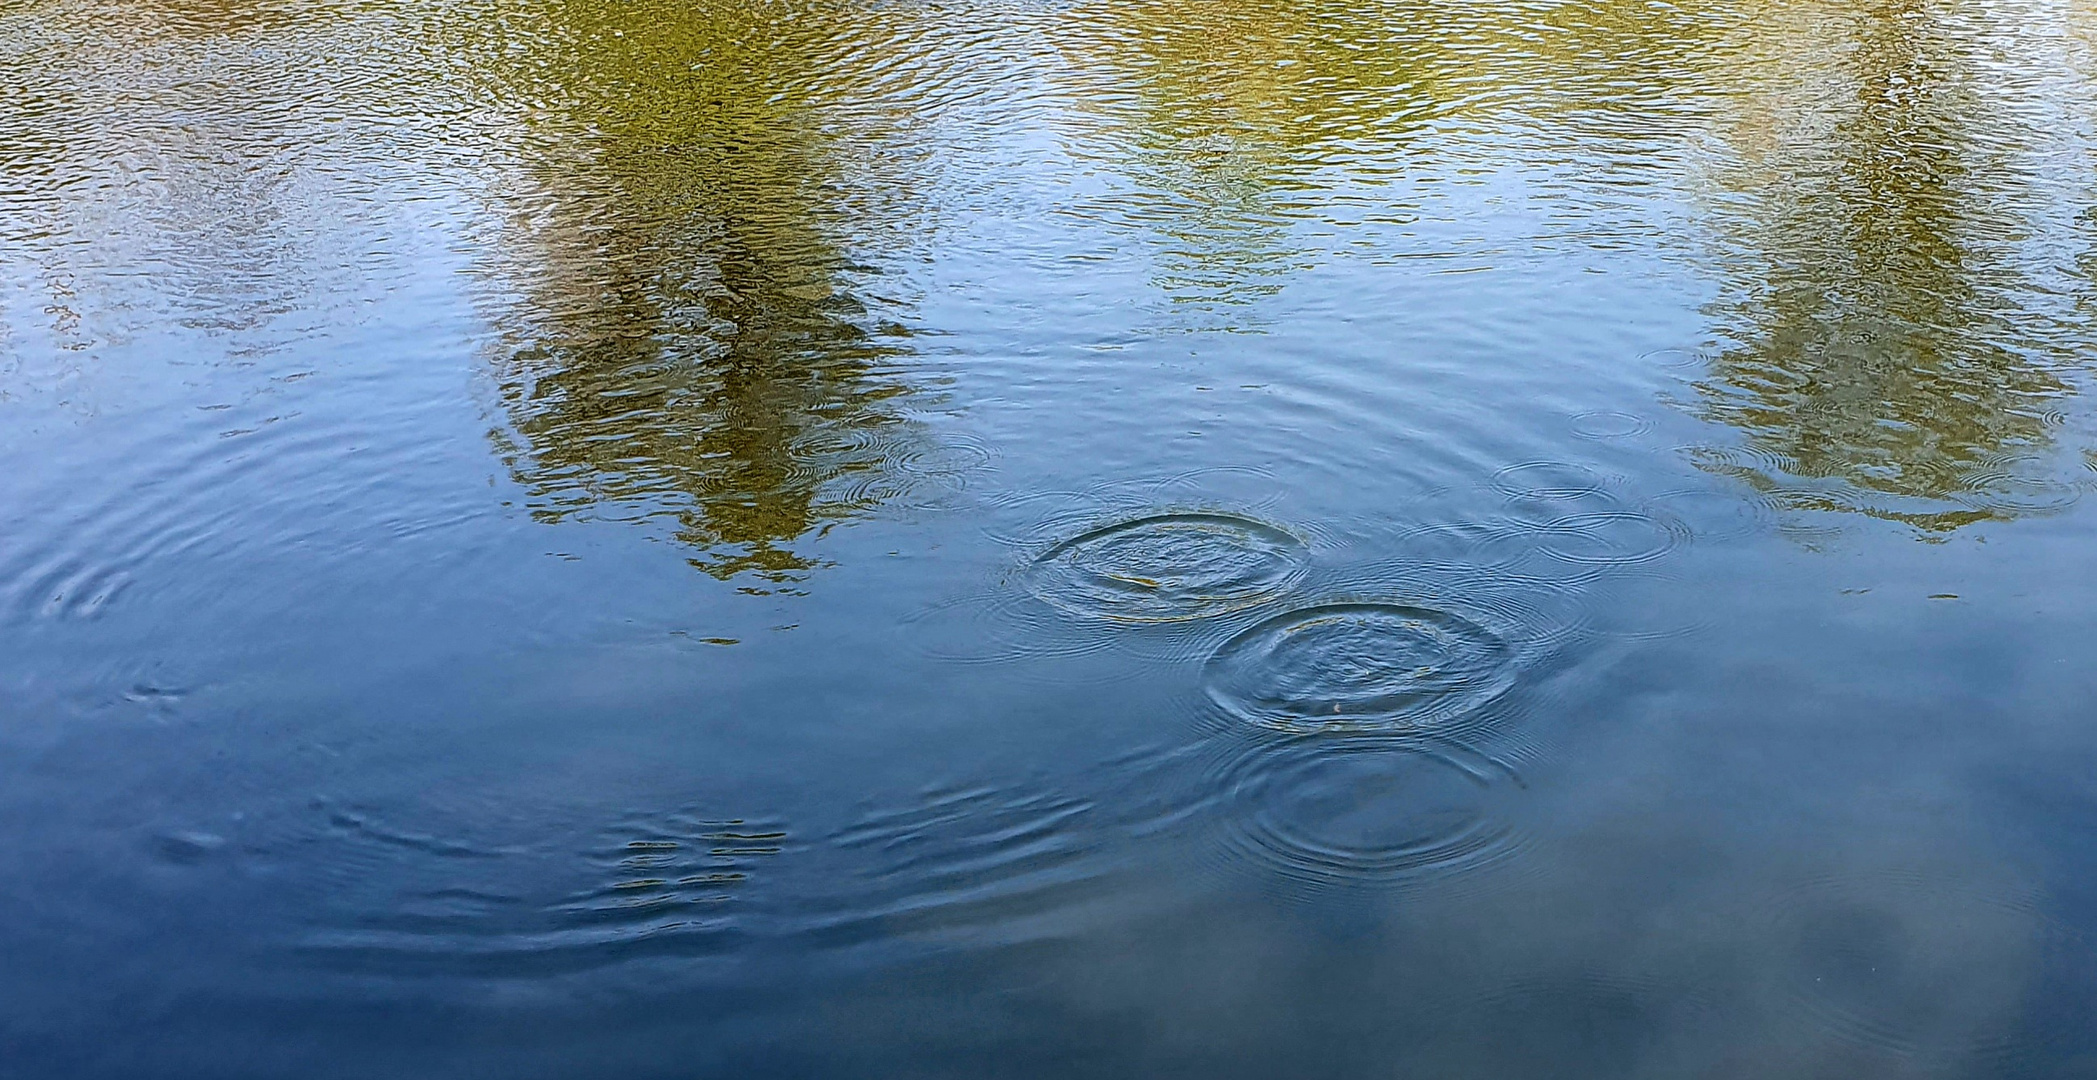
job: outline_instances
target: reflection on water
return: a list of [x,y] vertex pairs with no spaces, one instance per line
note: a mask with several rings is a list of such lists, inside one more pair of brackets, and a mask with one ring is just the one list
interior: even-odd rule
[[[668,518],[707,574],[788,580],[815,564],[793,542],[828,523],[952,478],[968,461],[939,453],[903,405],[910,348],[898,301],[861,299],[879,285],[879,268],[852,261],[846,240],[863,256],[883,243],[877,234],[841,235],[871,208],[847,205],[866,151],[834,130],[852,118],[826,115],[819,90],[859,82],[880,56],[856,26],[809,19],[779,23],[744,5],[653,4],[647,12],[558,3],[536,11],[525,29],[466,17],[459,50],[499,47],[494,64],[470,61],[529,140],[518,152],[522,191],[505,194],[514,223],[500,272],[520,280],[526,303],[504,314],[503,398],[514,425],[504,450],[539,520]],[[891,169],[878,182],[907,183]]]
[[[1720,334],[1738,343],[1718,349],[1697,388],[1704,415],[1743,430],[1752,455],[1709,459],[1792,509],[1850,511],[1903,522],[1929,533],[2057,506],[2076,490],[2051,479],[2053,426],[2069,386],[2059,369],[2075,357],[2045,313],[2024,306],[2037,283],[2020,279],[2017,246],[2034,223],[2024,217],[2017,158],[2039,134],[2003,105],[2019,93],[2019,75],[1987,62],[1982,45],[1954,37],[1950,9],[1921,0],[1891,0],[1838,11],[1807,7],[1770,20],[1761,58],[1780,75],[1767,83],[1770,104],[1740,122],[1745,155],[1727,182],[1728,198],[1754,202],[1727,248],[1727,294],[1714,308]],[[1840,51],[1801,48],[1818,35],[1835,35]]]
[[1835,1077],[2066,1076],[2097,1057],[2090,642],[2097,641],[2088,373],[2097,65],[2077,13],[2039,4],[1360,0],[1089,0],[1067,5],[786,0],[28,0],[0,6],[0,748],[0,1074],[96,1077],[465,1075]]
[[[1078,114],[1092,119],[1071,142],[1082,157],[1111,151],[1131,182],[1087,203],[1086,213],[1156,229],[1158,249],[1153,285],[1177,303],[1243,328],[1249,313],[1235,310],[1277,292],[1311,255],[1290,227],[1308,214],[1301,195],[1331,182],[1318,174],[1328,169],[1367,183],[1402,173],[1405,135],[1445,112],[1441,42],[1406,26],[1423,12],[1386,8],[1370,19],[1350,7],[1312,4],[1269,9],[1230,4],[1162,0],[1084,4],[1054,26],[1052,39],[1074,63]],[[1364,198],[1359,213],[1385,222],[1404,222],[1409,209]]]

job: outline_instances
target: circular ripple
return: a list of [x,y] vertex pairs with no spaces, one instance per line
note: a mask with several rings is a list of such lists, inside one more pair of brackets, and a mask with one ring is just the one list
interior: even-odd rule
[[1775,527],[1775,509],[1765,496],[1754,491],[1728,492],[1692,489],[1657,494],[1651,501],[1662,506],[1684,523],[1692,536],[1701,540],[1717,541],[1737,539],[1770,531]]
[[2080,498],[2081,490],[2073,484],[2049,476],[2046,463],[2034,458],[2007,458],[1993,462],[1962,477],[1964,488],[1954,496],[1962,503],[2007,516],[2052,513],[2066,509]]
[[1576,499],[1602,492],[1604,480],[1588,467],[1568,462],[1536,461],[1507,466],[1494,474],[1492,484],[1505,495],[1527,499]]
[[1295,880],[1312,884],[1377,883],[1444,875],[1491,861],[1512,849],[1513,832],[1494,811],[1501,776],[1437,744],[1389,737],[1312,737],[1263,744],[1233,762],[1226,772],[1224,788],[1233,808],[1227,842],[1235,854]]
[[1600,440],[1624,439],[1638,436],[1652,430],[1652,421],[1633,413],[1611,410],[1592,410],[1573,415],[1568,422],[1574,435],[1584,438]]
[[1155,515],[1099,527],[1065,540],[1036,559],[1029,570],[1029,586],[1043,599],[1071,613],[1130,622],[1174,622],[1204,618],[1242,609],[1278,596],[1304,574],[1308,550],[1302,539],[1280,528],[1248,518],[1219,513],[1178,513]]
[[1629,512],[1611,512],[1579,515],[1563,518],[1546,527],[1541,548],[1548,555],[1567,562],[1590,565],[1620,565],[1650,561],[1665,556],[1680,542],[1685,531],[1675,523],[1645,514]]
[[1291,611],[1256,624],[1227,641],[1209,660],[1204,677],[1211,697],[1232,714],[1251,723],[1288,732],[1417,729],[1463,715],[1503,694],[1515,682],[1515,645],[1483,623],[1451,611],[1392,603],[1343,603]]
[[1530,523],[1501,517],[1479,520],[1434,522],[1416,526],[1398,535],[1394,542],[1397,553],[1410,565],[1490,570],[1510,567],[1524,561],[1537,547],[1536,527]]
[[1670,348],[1650,351],[1640,355],[1640,360],[1670,368],[1684,368],[1708,363],[1712,354],[1702,350],[1677,348]]

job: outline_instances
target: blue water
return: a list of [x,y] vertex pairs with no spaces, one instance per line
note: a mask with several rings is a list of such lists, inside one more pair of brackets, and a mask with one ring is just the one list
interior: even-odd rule
[[19,0],[0,5],[0,1020],[0,1077],[802,1076],[2049,1077],[2097,1076],[2097,668],[2097,418],[2088,405],[2097,257],[2097,38],[2086,10],[2042,3],[1253,3],[1246,0],[932,4],[818,0]]

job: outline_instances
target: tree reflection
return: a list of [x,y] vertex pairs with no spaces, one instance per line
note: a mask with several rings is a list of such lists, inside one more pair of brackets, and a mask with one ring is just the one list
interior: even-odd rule
[[[1752,455],[1711,459],[1794,509],[1857,511],[1936,533],[2037,508],[2003,487],[2044,485],[2020,459],[2048,447],[2048,400],[2069,392],[2013,298],[2019,283],[2006,258],[2018,226],[2001,199],[2009,178],[1991,154],[1990,123],[1954,45],[1934,34],[1927,0],[1887,0],[1840,15],[1780,22],[1761,63],[1781,79],[1765,93],[1771,113],[1742,121],[1739,141],[1748,158],[1734,185],[1752,206],[1727,253],[1727,294],[1712,308],[1732,346],[1719,351],[1697,389],[1705,415],[1745,431]],[[1823,34],[1846,36],[1852,48],[1829,52]]]
[[923,431],[895,405],[910,388],[897,371],[906,335],[891,322],[884,328],[853,293],[870,274],[843,254],[834,225],[867,208],[850,204],[852,147],[827,131],[815,87],[854,76],[837,22],[778,18],[761,3],[606,5],[577,2],[536,8],[537,20],[473,18],[461,35],[494,99],[523,146],[524,193],[515,195],[512,268],[526,300],[512,328],[504,396],[517,442],[509,459],[542,521],[589,517],[670,518],[698,568],[723,579],[746,573],[785,581],[813,565],[791,543],[936,473]]
[[[1118,169],[1135,182],[1089,210],[1156,230],[1161,246],[1156,285],[1177,303],[1241,306],[1273,293],[1304,260],[1289,234],[1291,218],[1311,216],[1300,195],[1333,187],[1344,172],[1381,181],[1403,170],[1391,160],[1393,149],[1445,109],[1443,44],[1395,5],[1385,5],[1369,18],[1358,6],[1246,4],[1232,0],[1094,0],[1057,23],[1053,39],[1071,61],[1078,108],[1099,121]],[[1358,209],[1365,217],[1399,221],[1411,216],[1383,193]]]

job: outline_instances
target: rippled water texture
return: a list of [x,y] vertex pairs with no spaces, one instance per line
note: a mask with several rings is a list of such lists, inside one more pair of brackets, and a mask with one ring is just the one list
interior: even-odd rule
[[1183,513],[1153,516],[1101,526],[1059,543],[1037,558],[1032,568],[1033,588],[1045,600],[1080,614],[1138,622],[1176,622],[1221,614],[1277,597],[1302,573],[1306,557],[1302,541],[1277,527],[1231,515]]
[[1054,0],[0,0],[0,1023],[0,1078],[835,1077],[2068,1078],[2097,1063],[2096,666],[2097,10],[2049,0]]
[[1302,609],[1258,624],[1226,643],[1208,663],[1209,690],[1219,704],[1253,722],[1290,732],[1324,727],[1422,727],[1475,710],[1514,684],[1514,648],[1488,627],[1455,612],[1394,604],[1331,604]]
[[1305,884],[1348,883],[1387,887],[1410,878],[1450,872],[1498,856],[1510,841],[1508,825],[1491,812],[1495,781],[1505,786],[1512,778],[1488,762],[1468,762],[1431,743],[1412,743],[1382,738],[1356,738],[1343,741],[1311,739],[1262,748],[1225,772],[1223,781],[1240,804],[1235,809],[1236,844],[1253,860],[1269,864],[1274,872]]

